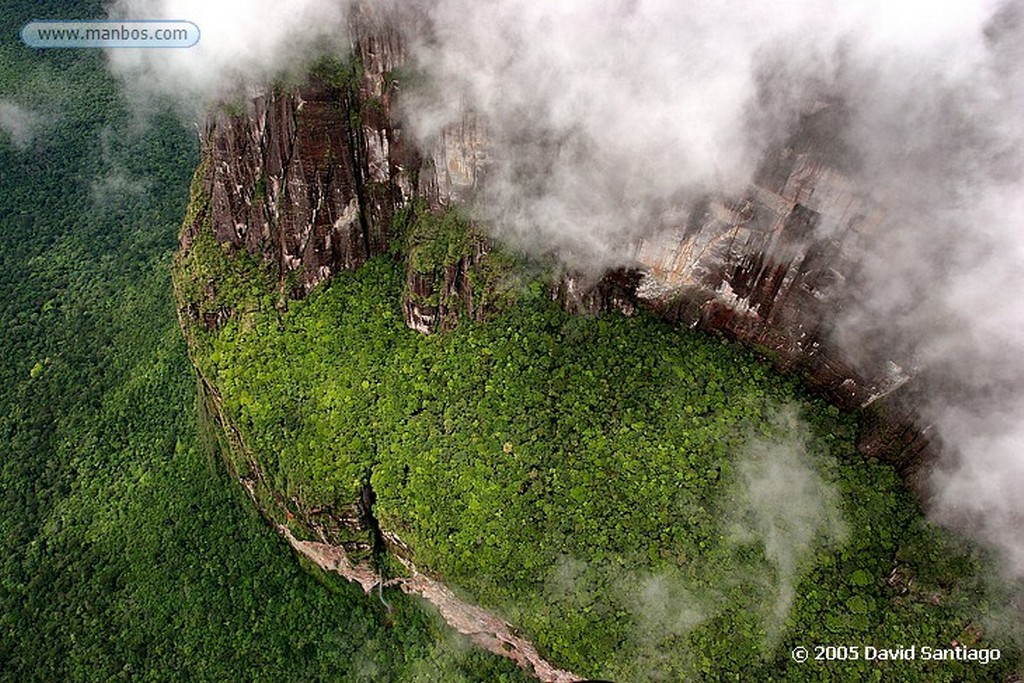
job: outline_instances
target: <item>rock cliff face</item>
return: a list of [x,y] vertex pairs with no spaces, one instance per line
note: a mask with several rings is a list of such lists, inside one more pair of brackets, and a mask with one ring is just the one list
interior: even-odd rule
[[913,409],[915,382],[906,360],[895,355],[895,349],[862,348],[855,366],[835,338],[833,327],[840,313],[863,293],[857,277],[864,243],[882,226],[886,216],[885,204],[860,192],[844,169],[852,161],[836,146],[843,115],[841,104],[821,103],[816,111],[805,116],[789,141],[766,155],[750,187],[738,198],[709,197],[680,225],[663,231],[638,245],[636,255],[644,276],[636,293],[641,302],[672,321],[725,335],[763,350],[781,370],[802,372],[811,384],[836,404],[849,409],[865,408],[865,428],[860,449],[868,455],[885,457],[911,476],[929,447],[926,427],[917,424]]
[[[402,88],[403,41],[384,12],[369,6],[358,9],[351,26],[352,64],[324,62],[316,67],[305,85],[270,89],[254,98],[241,113],[224,107],[209,118],[203,137],[208,170],[202,182],[211,202],[210,215],[216,242],[262,256],[277,276],[281,290],[294,297],[302,297],[339,270],[355,269],[372,257],[387,252],[394,242],[407,240],[406,231],[419,215],[441,213],[472,195],[484,156],[485,138],[482,126],[470,115],[444,131],[427,151],[408,144],[394,106]],[[489,241],[476,237],[462,253],[426,268],[410,266],[404,308],[409,326],[425,333],[449,327],[461,312],[480,320],[489,308],[474,301],[469,283],[491,249]],[[182,235],[182,249],[187,251],[201,227],[198,223]]]
[[[209,118],[203,137],[208,170],[203,182],[210,198],[213,229],[217,242],[262,255],[273,266],[283,288],[287,287],[293,296],[303,296],[338,270],[353,269],[389,248],[396,208],[405,205],[415,193],[420,161],[419,153],[405,144],[390,102],[398,83],[388,78],[402,58],[401,43],[393,32],[367,14],[353,26],[353,46],[358,57],[351,65],[327,60],[318,65],[302,87],[277,87],[257,96],[240,112],[224,107]],[[186,232],[182,246],[187,248],[195,234]]]
[[299,293],[307,293],[339,268],[355,268],[386,246],[388,237],[382,225],[367,222],[361,194],[366,168],[360,161],[359,139],[346,113],[345,100],[349,95],[319,80],[291,95],[273,91],[254,99],[250,111],[240,115],[219,112],[209,123],[205,134],[209,168],[206,180],[209,194],[216,241],[263,254],[274,265],[283,285],[286,281]]

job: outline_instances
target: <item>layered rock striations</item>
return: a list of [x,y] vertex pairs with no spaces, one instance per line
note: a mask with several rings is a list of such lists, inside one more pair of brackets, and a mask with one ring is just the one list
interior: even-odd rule
[[911,475],[930,446],[927,427],[917,423],[913,408],[916,385],[908,358],[897,356],[897,350],[863,348],[855,363],[839,342],[834,327],[842,312],[864,293],[857,277],[865,243],[886,224],[885,201],[861,192],[844,167],[852,163],[833,141],[841,137],[842,105],[822,103],[814,113],[806,115],[789,141],[769,151],[745,193],[735,198],[709,197],[701,201],[682,224],[661,231],[637,245],[636,258],[644,275],[636,294],[643,303],[671,321],[725,335],[760,349],[782,370],[799,372],[833,403],[848,409],[864,409],[865,420],[860,449],[871,456],[884,457]]
[[[378,10],[367,6],[356,13],[351,29],[353,58],[347,65],[327,59],[316,66],[306,84],[271,88],[249,102],[243,111],[224,106],[210,117],[203,134],[205,169],[201,182],[210,202],[208,217],[217,243],[260,256],[271,268],[282,292],[300,298],[340,270],[351,270],[396,246],[412,250],[433,237],[413,224],[443,218],[450,208],[471,198],[484,156],[485,132],[472,115],[445,129],[429,149],[421,150],[407,140],[395,108],[406,74],[401,71],[405,58],[401,36]],[[471,283],[493,245],[476,233],[471,241],[432,260],[410,259],[405,310],[409,326],[425,333],[449,327],[461,312],[481,320],[489,308],[484,293],[474,298]],[[202,227],[202,217],[186,228],[180,242],[186,253]]]
[[282,284],[287,283],[301,296],[338,270],[355,268],[386,249],[389,241],[388,221],[370,221],[369,212],[386,213],[381,201],[367,201],[368,168],[358,126],[349,113],[353,94],[316,78],[300,90],[287,93],[275,90],[255,98],[247,112],[235,115],[223,109],[209,121],[204,138],[208,168],[204,183],[210,196],[213,233],[219,243],[261,254],[273,266]]

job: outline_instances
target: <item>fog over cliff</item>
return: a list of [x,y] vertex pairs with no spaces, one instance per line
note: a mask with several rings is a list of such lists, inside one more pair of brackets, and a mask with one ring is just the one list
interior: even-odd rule
[[[1024,13],[1020,3],[974,2],[732,2],[720,7],[669,0],[564,0],[558,3],[520,0],[416,0],[387,7],[433,29],[409,35],[410,51],[423,83],[406,91],[404,112],[415,135],[426,140],[470,110],[480,115],[488,128],[487,179],[475,210],[497,235],[526,249],[555,254],[572,267],[629,263],[633,240],[683,218],[699,195],[737,193],[749,182],[765,150],[784,139],[801,114],[828,103],[842,103],[846,124],[835,141],[845,172],[887,210],[887,223],[864,244],[859,303],[839,321],[842,341],[854,361],[869,342],[901,348],[930,379],[931,399],[922,409],[948,449],[930,477],[934,518],[972,529],[977,537],[1001,549],[1008,573],[1024,577],[1024,299]],[[189,19],[202,27],[202,42],[192,51],[112,51],[110,66],[138,91],[157,90],[199,104],[298,67],[315,49],[345,49],[346,5],[338,0],[195,2],[191,0],[116,0],[112,16]],[[362,10],[385,8],[383,2],[361,2]]]
[[212,101],[224,98],[239,99],[247,96],[253,87],[261,87],[282,75],[299,74],[314,53],[347,49],[347,3],[331,0],[236,0],[216,1],[194,0],[116,0],[108,5],[108,16],[117,19],[173,19],[193,21],[200,29],[200,43],[191,49],[108,50],[107,55],[112,70],[123,77],[130,93],[143,97],[157,93],[169,96],[182,105],[184,111],[200,119]]

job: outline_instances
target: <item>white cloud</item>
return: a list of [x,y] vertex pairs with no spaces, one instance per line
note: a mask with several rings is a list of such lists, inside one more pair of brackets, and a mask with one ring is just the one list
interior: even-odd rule
[[0,100],[0,129],[7,137],[15,148],[22,151],[28,148],[36,136],[42,119],[35,113],[28,109],[8,100]]
[[174,19],[191,21],[200,28],[201,40],[195,47],[184,49],[115,49],[107,53],[112,70],[125,78],[132,87],[147,92],[164,94],[193,105],[200,112],[210,100],[247,92],[246,87],[261,86],[289,71],[302,68],[310,54],[322,51],[345,52],[348,48],[347,2],[343,0],[216,0],[115,0],[107,9],[111,18],[138,19]]

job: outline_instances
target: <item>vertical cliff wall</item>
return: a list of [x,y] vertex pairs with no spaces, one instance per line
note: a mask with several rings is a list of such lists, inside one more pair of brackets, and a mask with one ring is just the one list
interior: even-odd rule
[[705,197],[679,226],[665,226],[637,246],[636,257],[644,276],[637,293],[640,301],[672,321],[729,336],[762,350],[781,370],[798,372],[833,402],[848,409],[865,409],[866,420],[860,448],[868,455],[885,457],[911,475],[931,445],[928,426],[918,424],[914,409],[917,387],[911,360],[895,348],[863,346],[852,360],[849,348],[841,348],[835,328],[839,316],[860,297],[872,295],[858,279],[864,244],[886,225],[885,199],[861,192],[846,170],[857,161],[835,141],[842,139],[843,104],[822,102],[802,119],[792,136],[782,145],[768,151],[747,191],[736,197]]
[[[261,256],[276,276],[280,289],[291,297],[302,297],[340,270],[356,269],[368,259],[395,248],[411,252],[404,309],[409,326],[425,333],[451,326],[460,314],[481,320],[509,287],[493,277],[495,262],[487,259],[493,245],[479,233],[453,236],[439,255],[430,253],[439,238],[436,226],[445,222],[451,207],[470,199],[477,182],[485,139],[482,128],[470,114],[458,125],[450,126],[424,151],[407,141],[396,109],[404,81],[411,76],[401,69],[406,60],[402,39],[385,12],[368,5],[355,12],[351,25],[352,61],[324,60],[315,66],[306,84],[270,88],[241,107],[222,107],[212,114],[203,133],[205,173],[201,181],[210,200],[209,220],[217,243]],[[199,220],[182,234],[182,249],[187,252],[202,226]],[[497,286],[498,294],[480,292],[480,282]],[[459,230],[471,230],[462,219]]]
[[203,138],[208,169],[204,182],[211,198],[211,220],[216,241],[263,255],[273,266],[281,284],[301,296],[340,269],[353,269],[388,248],[392,202],[369,181],[372,176],[352,88],[315,77],[307,85],[290,92],[272,90],[254,99],[242,114],[222,109],[209,121]]

